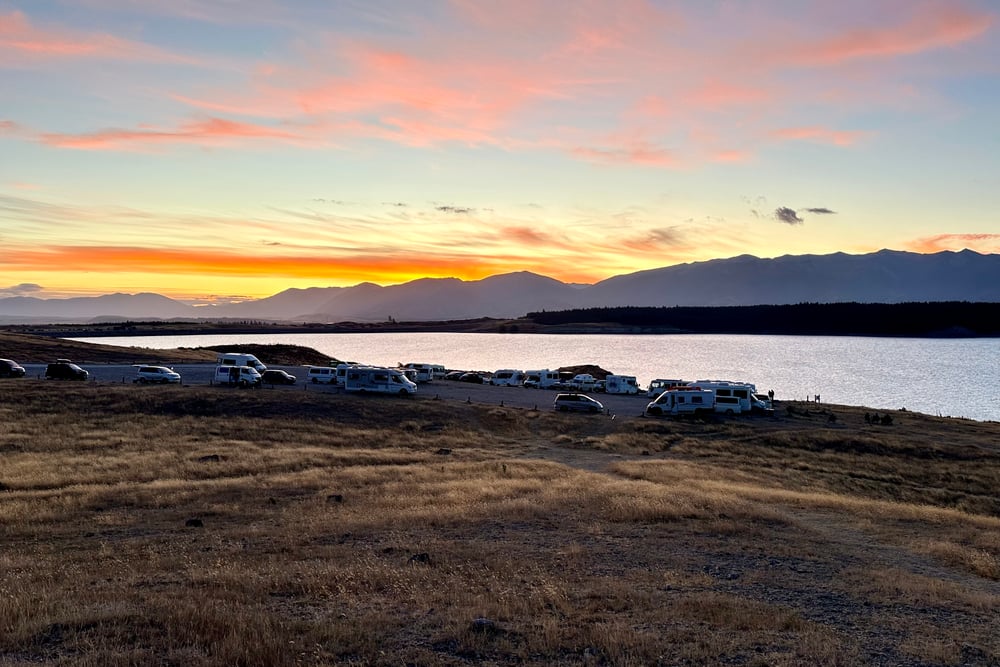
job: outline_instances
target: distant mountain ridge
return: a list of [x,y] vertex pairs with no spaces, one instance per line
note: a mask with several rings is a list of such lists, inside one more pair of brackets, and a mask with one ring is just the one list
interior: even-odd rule
[[262,299],[235,304],[196,307],[156,294],[114,294],[66,299],[19,297],[0,298],[0,323],[84,321],[100,318],[137,319],[249,319],[315,322],[355,321],[360,322],[456,320],[482,317],[515,318],[533,311],[622,306],[717,306],[847,302],[880,303],[947,301],[1000,302],[1000,254],[982,254],[968,250],[927,254],[885,250],[868,254],[791,255],[765,260],[748,255],[665,267],[613,277],[589,286],[573,285],[526,271],[492,276],[475,282],[451,278],[425,278],[385,288],[368,282],[351,287],[292,288]]

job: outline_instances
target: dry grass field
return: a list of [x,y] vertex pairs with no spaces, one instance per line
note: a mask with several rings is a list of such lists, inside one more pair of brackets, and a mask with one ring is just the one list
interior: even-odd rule
[[797,405],[773,419],[700,422],[570,415],[438,401],[196,387],[73,386],[30,380],[0,381],[0,665],[515,665],[997,665],[1000,655],[1000,425],[898,412],[890,425],[868,425],[864,409]]

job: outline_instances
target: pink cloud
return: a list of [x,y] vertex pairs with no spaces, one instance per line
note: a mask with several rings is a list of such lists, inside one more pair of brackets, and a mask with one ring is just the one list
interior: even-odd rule
[[770,133],[772,137],[783,140],[804,140],[831,144],[839,146],[848,146],[854,144],[867,134],[860,131],[842,131],[816,126],[792,127],[775,130]]
[[571,154],[581,159],[588,161],[609,164],[624,164],[659,167],[667,167],[674,168],[679,166],[678,159],[669,151],[645,141],[639,140],[620,143],[616,145],[597,147],[577,147],[569,149]]
[[160,129],[144,128],[132,130],[118,129],[109,129],[87,134],[65,134],[49,133],[41,134],[39,138],[45,144],[56,147],[83,150],[143,150],[155,145],[178,143],[197,143],[204,144],[234,139],[298,139],[294,134],[268,127],[216,118],[186,123],[175,129]]
[[993,25],[995,16],[988,14],[965,11],[961,7],[946,5],[925,9],[917,6],[913,15],[900,25],[881,28],[849,30],[808,47],[802,47],[797,56],[798,64],[832,65],[855,59],[872,58],[887,58],[914,54],[955,45],[975,39],[983,34]]
[[7,62],[29,58],[42,59],[109,59],[154,62],[193,63],[192,59],[172,53],[151,45],[124,39],[102,33],[89,33],[65,29],[43,29],[34,26],[22,12],[15,11],[7,14],[0,14],[0,64]]

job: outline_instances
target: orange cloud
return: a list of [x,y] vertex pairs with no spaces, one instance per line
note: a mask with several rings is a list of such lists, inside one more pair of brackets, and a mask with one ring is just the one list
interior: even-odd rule
[[175,129],[139,129],[135,130],[109,129],[87,134],[66,134],[50,133],[40,134],[39,139],[45,144],[56,147],[83,150],[107,150],[140,149],[152,145],[178,143],[197,143],[204,144],[234,139],[301,139],[293,133],[264,126],[238,122],[217,118],[209,118],[204,120],[188,122]]
[[934,253],[948,250],[957,251],[967,249],[985,253],[1000,253],[1000,234],[984,233],[973,233],[969,234],[942,234],[916,239],[905,244],[912,251],[923,253]]

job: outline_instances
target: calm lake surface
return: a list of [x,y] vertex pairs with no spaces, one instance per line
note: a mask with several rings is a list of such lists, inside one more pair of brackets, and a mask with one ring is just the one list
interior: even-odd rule
[[774,390],[776,399],[805,399],[819,393],[823,402],[887,409],[905,408],[930,414],[1000,421],[1000,339],[944,339],[726,335],[572,335],[424,333],[367,333],[353,334],[202,335],[95,338],[75,339],[88,342],[163,349],[232,343],[291,344],[306,346],[339,359],[389,366],[407,362],[437,363],[453,369],[494,371],[501,368],[538,369],[590,363],[620,374],[635,375],[643,386],[654,378],[743,380],[755,383],[759,391]]

